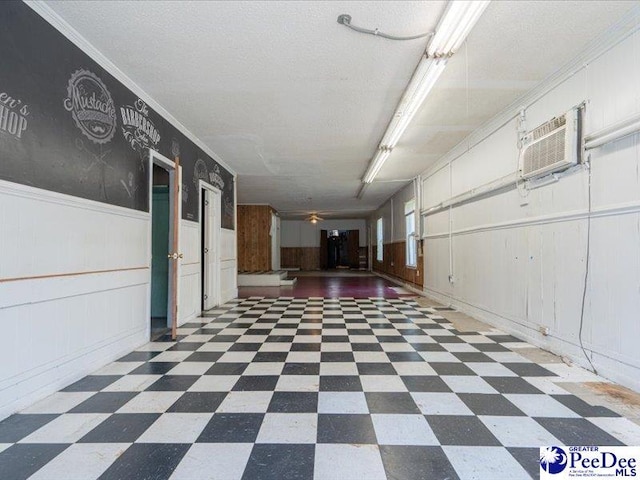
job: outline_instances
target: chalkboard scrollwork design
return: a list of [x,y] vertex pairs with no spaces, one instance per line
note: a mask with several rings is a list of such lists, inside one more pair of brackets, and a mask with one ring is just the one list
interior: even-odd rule
[[132,149],[140,154],[141,159],[145,157],[149,147],[156,148],[161,138],[159,131],[149,117],[149,110],[145,102],[138,98],[133,105],[127,105],[120,108],[122,124],[122,132],[124,137],[130,145]]
[[76,125],[87,138],[97,144],[106,144],[112,139],[116,129],[116,109],[111,95],[106,86],[98,76],[86,69],[79,69],[72,74],[67,84],[67,96],[63,102],[64,108],[71,113]]
[[197,189],[199,185],[199,180],[203,180],[208,183],[209,179],[209,174],[207,166],[205,161],[199,158],[195,161],[194,167],[193,182]]

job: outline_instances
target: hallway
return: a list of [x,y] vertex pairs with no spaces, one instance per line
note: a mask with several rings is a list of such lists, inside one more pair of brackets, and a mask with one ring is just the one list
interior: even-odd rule
[[233,301],[180,328],[178,340],[149,343],[27,409],[0,422],[0,470],[4,478],[49,480],[146,478],[151,479],[347,479],[538,478],[540,445],[619,445],[640,443],[640,426],[606,408],[589,405],[560,387],[557,382],[603,381],[589,372],[560,362],[537,364],[523,355],[529,345],[499,331],[459,332],[436,309],[421,307],[412,299],[378,298],[309,298],[305,299],[252,297]]

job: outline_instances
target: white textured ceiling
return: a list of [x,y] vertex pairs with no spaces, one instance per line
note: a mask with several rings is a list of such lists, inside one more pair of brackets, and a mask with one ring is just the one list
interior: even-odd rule
[[52,1],[48,5],[239,173],[238,198],[240,203],[269,203],[282,212],[322,212],[324,216],[363,217],[462,139],[467,134],[560,67],[637,2],[557,1],[493,1],[469,37],[467,53],[464,49],[450,60],[448,67],[383,170],[361,201],[355,198],[363,174],[425,46],[427,41],[394,42],[353,32],[335,22],[339,13],[351,14],[353,24],[397,34],[413,34],[434,29],[444,9],[445,1],[414,2],[378,1],[353,2],[313,1],[136,2]]

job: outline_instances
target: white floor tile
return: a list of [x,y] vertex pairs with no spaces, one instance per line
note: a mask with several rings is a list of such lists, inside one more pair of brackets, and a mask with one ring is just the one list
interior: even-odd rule
[[460,363],[460,360],[452,354],[448,352],[419,352],[425,361],[437,363],[442,362],[456,362]]
[[150,362],[182,362],[194,352],[190,351],[164,351],[150,360]]
[[56,418],[50,422],[20,441],[20,443],[75,443],[111,415],[107,414],[93,414],[65,414]]
[[194,443],[213,416],[213,413],[165,413],[156,420],[136,441],[138,443]]
[[203,375],[207,371],[213,366],[213,362],[181,362],[172,369],[166,374],[171,375]]
[[273,392],[266,392],[260,391],[258,392],[230,392],[225,398],[217,410],[218,413],[263,413],[267,411]]
[[640,425],[637,424],[625,418],[589,417],[588,420],[609,433],[627,445],[634,446],[640,446]]
[[243,373],[243,375],[280,375],[284,367],[284,363],[278,362],[257,362],[249,364]]
[[531,417],[549,417],[572,418],[578,418],[580,416],[550,396],[542,394],[505,394],[504,397],[506,398],[527,415]]
[[321,352],[290,352],[287,357],[286,360],[287,363],[319,363],[321,358]]
[[206,343],[197,349],[198,352],[226,352],[234,343],[220,342],[210,342]]
[[49,396],[35,404],[23,410],[21,413],[37,414],[42,413],[48,413],[52,414],[61,413],[65,413],[95,394],[95,392],[58,392]]
[[504,446],[509,447],[526,447],[552,445],[560,445],[563,443],[555,437],[534,420],[528,417],[496,416],[479,416],[480,419]]
[[231,352],[227,351],[218,359],[217,363],[250,363],[255,356],[257,352],[249,352],[235,351]]
[[465,364],[471,369],[478,375],[488,377],[496,376],[505,377],[513,377],[517,376],[514,372],[499,363],[487,362],[469,362]]
[[318,413],[325,414],[365,414],[369,413],[368,407],[364,393],[360,392],[320,392],[318,399]]
[[309,392],[315,392],[319,391],[319,387],[320,377],[316,375],[281,375],[276,386],[276,391],[286,391]]
[[414,348],[408,343],[391,343],[387,342],[385,343],[381,343],[382,348],[384,352],[415,352]]
[[113,362],[98,370],[92,373],[92,375],[125,375],[129,373],[138,367],[144,364],[144,362]]
[[439,442],[430,427],[424,416],[418,415],[384,414],[373,414],[372,419],[376,434],[378,444],[383,445],[439,445]]
[[404,376],[411,376],[420,375],[427,376],[436,375],[435,371],[428,363],[424,362],[393,362],[393,366],[399,375]]
[[32,480],[50,480],[54,479],[75,480],[90,480],[97,479],[131,444],[105,443],[98,444],[76,444],[72,445],[29,478]]
[[314,474],[314,480],[364,479],[371,480],[386,480],[386,475],[378,447],[374,445],[328,444],[318,444],[316,448]]
[[317,436],[317,415],[314,413],[266,413],[257,438],[256,443],[315,443]]
[[269,342],[262,345],[259,350],[261,352],[289,352],[292,344],[287,343],[273,342]]
[[357,365],[352,362],[325,362],[320,364],[320,375],[324,376],[347,375],[358,375]]
[[103,389],[103,391],[108,392],[140,391],[143,391],[160,378],[161,378],[161,375],[129,375],[120,379]]
[[204,443],[202,444],[194,444],[185,455],[170,478],[172,480],[237,480],[241,479],[254,444],[212,444]]
[[528,480],[531,478],[522,467],[507,450],[501,447],[486,447],[474,446],[470,447],[462,446],[444,446],[443,449],[459,476],[461,480],[476,480],[499,479],[507,478],[510,480]]
[[449,386],[453,392],[460,393],[479,393],[494,394],[499,393],[481,377],[469,375],[459,375],[457,376],[453,375],[451,376],[441,376],[442,380]]
[[141,392],[120,408],[116,413],[163,413],[181,397],[184,392],[174,392],[153,391],[149,392]]
[[406,392],[407,388],[400,377],[395,375],[361,375],[360,379],[364,392]]
[[422,413],[426,415],[473,415],[473,413],[455,393],[437,393],[428,392],[424,393],[410,393]]
[[354,358],[356,362],[369,363],[382,363],[389,362],[389,357],[383,352],[356,351],[354,354]]
[[164,351],[174,346],[176,342],[150,342],[134,350],[136,351],[140,351],[153,352]]

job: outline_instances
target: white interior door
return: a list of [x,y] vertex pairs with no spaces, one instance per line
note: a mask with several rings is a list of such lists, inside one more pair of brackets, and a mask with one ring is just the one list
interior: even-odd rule
[[219,280],[219,259],[220,253],[219,244],[220,214],[219,195],[210,190],[205,189],[205,224],[204,241],[205,245],[204,252],[204,261],[205,265],[204,272],[204,309],[209,310],[219,304],[219,293],[220,289]]

